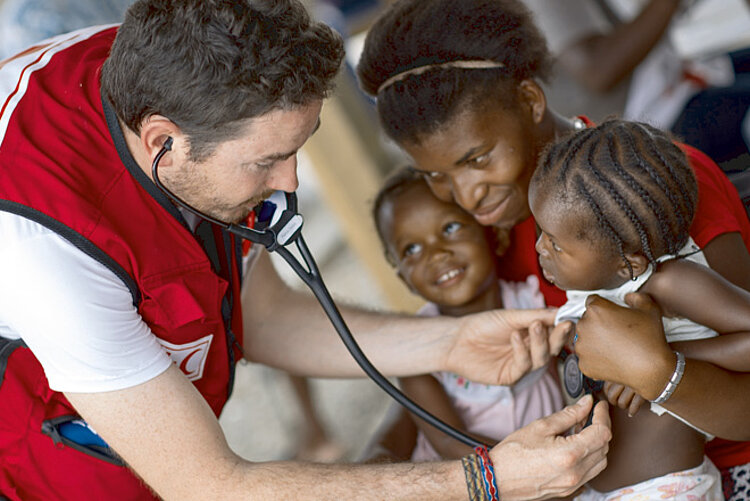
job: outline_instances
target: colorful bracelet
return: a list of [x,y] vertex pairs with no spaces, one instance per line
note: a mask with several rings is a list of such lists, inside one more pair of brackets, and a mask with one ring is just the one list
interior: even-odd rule
[[465,456],[462,460],[462,464],[464,469],[470,501],[499,501],[499,496],[494,471],[494,467],[491,461],[488,450],[486,446],[479,446],[474,449],[476,453]]

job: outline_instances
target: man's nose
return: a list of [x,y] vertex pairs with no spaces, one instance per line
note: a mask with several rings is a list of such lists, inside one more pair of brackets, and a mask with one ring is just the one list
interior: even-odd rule
[[297,174],[297,159],[296,155],[294,155],[275,166],[272,176],[268,183],[268,187],[274,190],[278,190],[286,192],[295,192],[299,185],[299,180]]

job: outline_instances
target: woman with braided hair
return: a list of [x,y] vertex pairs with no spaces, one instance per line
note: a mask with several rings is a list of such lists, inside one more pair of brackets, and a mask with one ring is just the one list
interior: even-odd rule
[[[750,337],[750,293],[734,285],[709,268],[705,256],[689,235],[698,196],[697,182],[683,152],[663,133],[645,124],[615,120],[573,134],[544,151],[529,186],[529,205],[541,233],[535,245],[545,278],[567,292],[567,301],[558,311],[558,320],[578,321],[586,310],[586,300],[592,293],[625,306],[625,294],[638,291],[647,292],[663,310],[665,335],[682,361],[685,355],[740,372],[750,371],[750,361],[729,347],[743,345]],[[577,500],[606,500],[657,499],[669,491],[670,499],[723,500],[720,473],[704,453],[705,440],[713,438],[678,415],[671,413],[656,403],[669,397],[668,393],[650,404],[652,412],[637,412],[645,400],[620,384],[604,383],[605,398],[622,408],[613,412],[613,445],[608,455],[608,468],[590,483]],[[721,344],[717,343],[717,331],[725,334]]]
[[[528,10],[517,0],[398,0],[370,28],[357,69],[362,90],[376,98],[378,113],[384,132],[410,156],[414,167],[423,172],[433,192],[441,199],[457,203],[483,225],[494,227],[497,238],[499,279],[521,282],[534,273],[540,280],[540,289],[550,307],[564,304],[565,293],[544,279],[535,250],[536,226],[528,204],[528,185],[544,147],[569,133],[593,125],[584,117],[564,117],[548,107],[542,85],[552,66],[543,35],[538,31]],[[675,369],[674,355],[664,340],[659,314],[637,317],[641,329],[631,334],[644,342],[625,342],[622,337],[593,335],[602,328],[625,331],[627,322],[614,322],[629,314],[603,303],[600,316],[589,315],[580,335],[586,338],[578,349],[588,355],[582,366],[590,377],[626,384],[642,396],[656,398]],[[679,144],[698,182],[698,200],[689,234],[703,252],[710,267],[735,285],[750,291],[750,222],[734,188],[711,158],[693,148]],[[680,388],[666,406],[706,431],[731,440],[750,440],[750,398],[750,374],[739,374],[689,358]],[[750,477],[750,444],[716,440],[709,443],[708,454],[722,471],[729,493],[742,470]],[[750,360],[750,346],[741,353]]]

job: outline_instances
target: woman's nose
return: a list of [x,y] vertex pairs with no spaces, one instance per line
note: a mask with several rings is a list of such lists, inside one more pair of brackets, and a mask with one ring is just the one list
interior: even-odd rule
[[452,190],[455,203],[468,212],[472,212],[478,208],[480,202],[484,196],[486,191],[483,184],[476,181],[465,175],[459,175],[452,179]]

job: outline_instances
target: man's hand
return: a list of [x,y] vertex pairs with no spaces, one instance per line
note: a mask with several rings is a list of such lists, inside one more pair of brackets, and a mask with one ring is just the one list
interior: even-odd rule
[[496,385],[511,385],[530,371],[547,365],[551,357],[559,352],[567,338],[572,326],[568,321],[553,328],[555,309],[537,309],[535,310],[496,310],[463,317],[459,334],[454,345],[448,353],[444,367],[477,382]]
[[[674,364],[674,355],[665,338],[659,307],[655,304],[647,294],[631,293],[624,298],[631,308],[621,307],[596,295],[588,296],[586,311],[577,325],[576,353],[579,358],[579,366],[582,372],[591,378],[609,381],[631,387],[639,394],[649,399],[656,398],[671,374]],[[666,367],[667,374],[656,373],[660,367]]]
[[491,450],[491,457],[494,464],[500,500],[538,500],[571,494],[605,468],[609,442],[612,436],[607,403],[601,402],[596,405],[591,425],[576,434],[563,436],[570,428],[585,423],[593,402],[591,396],[587,395],[574,404],[556,413],[527,425],[513,433]]

